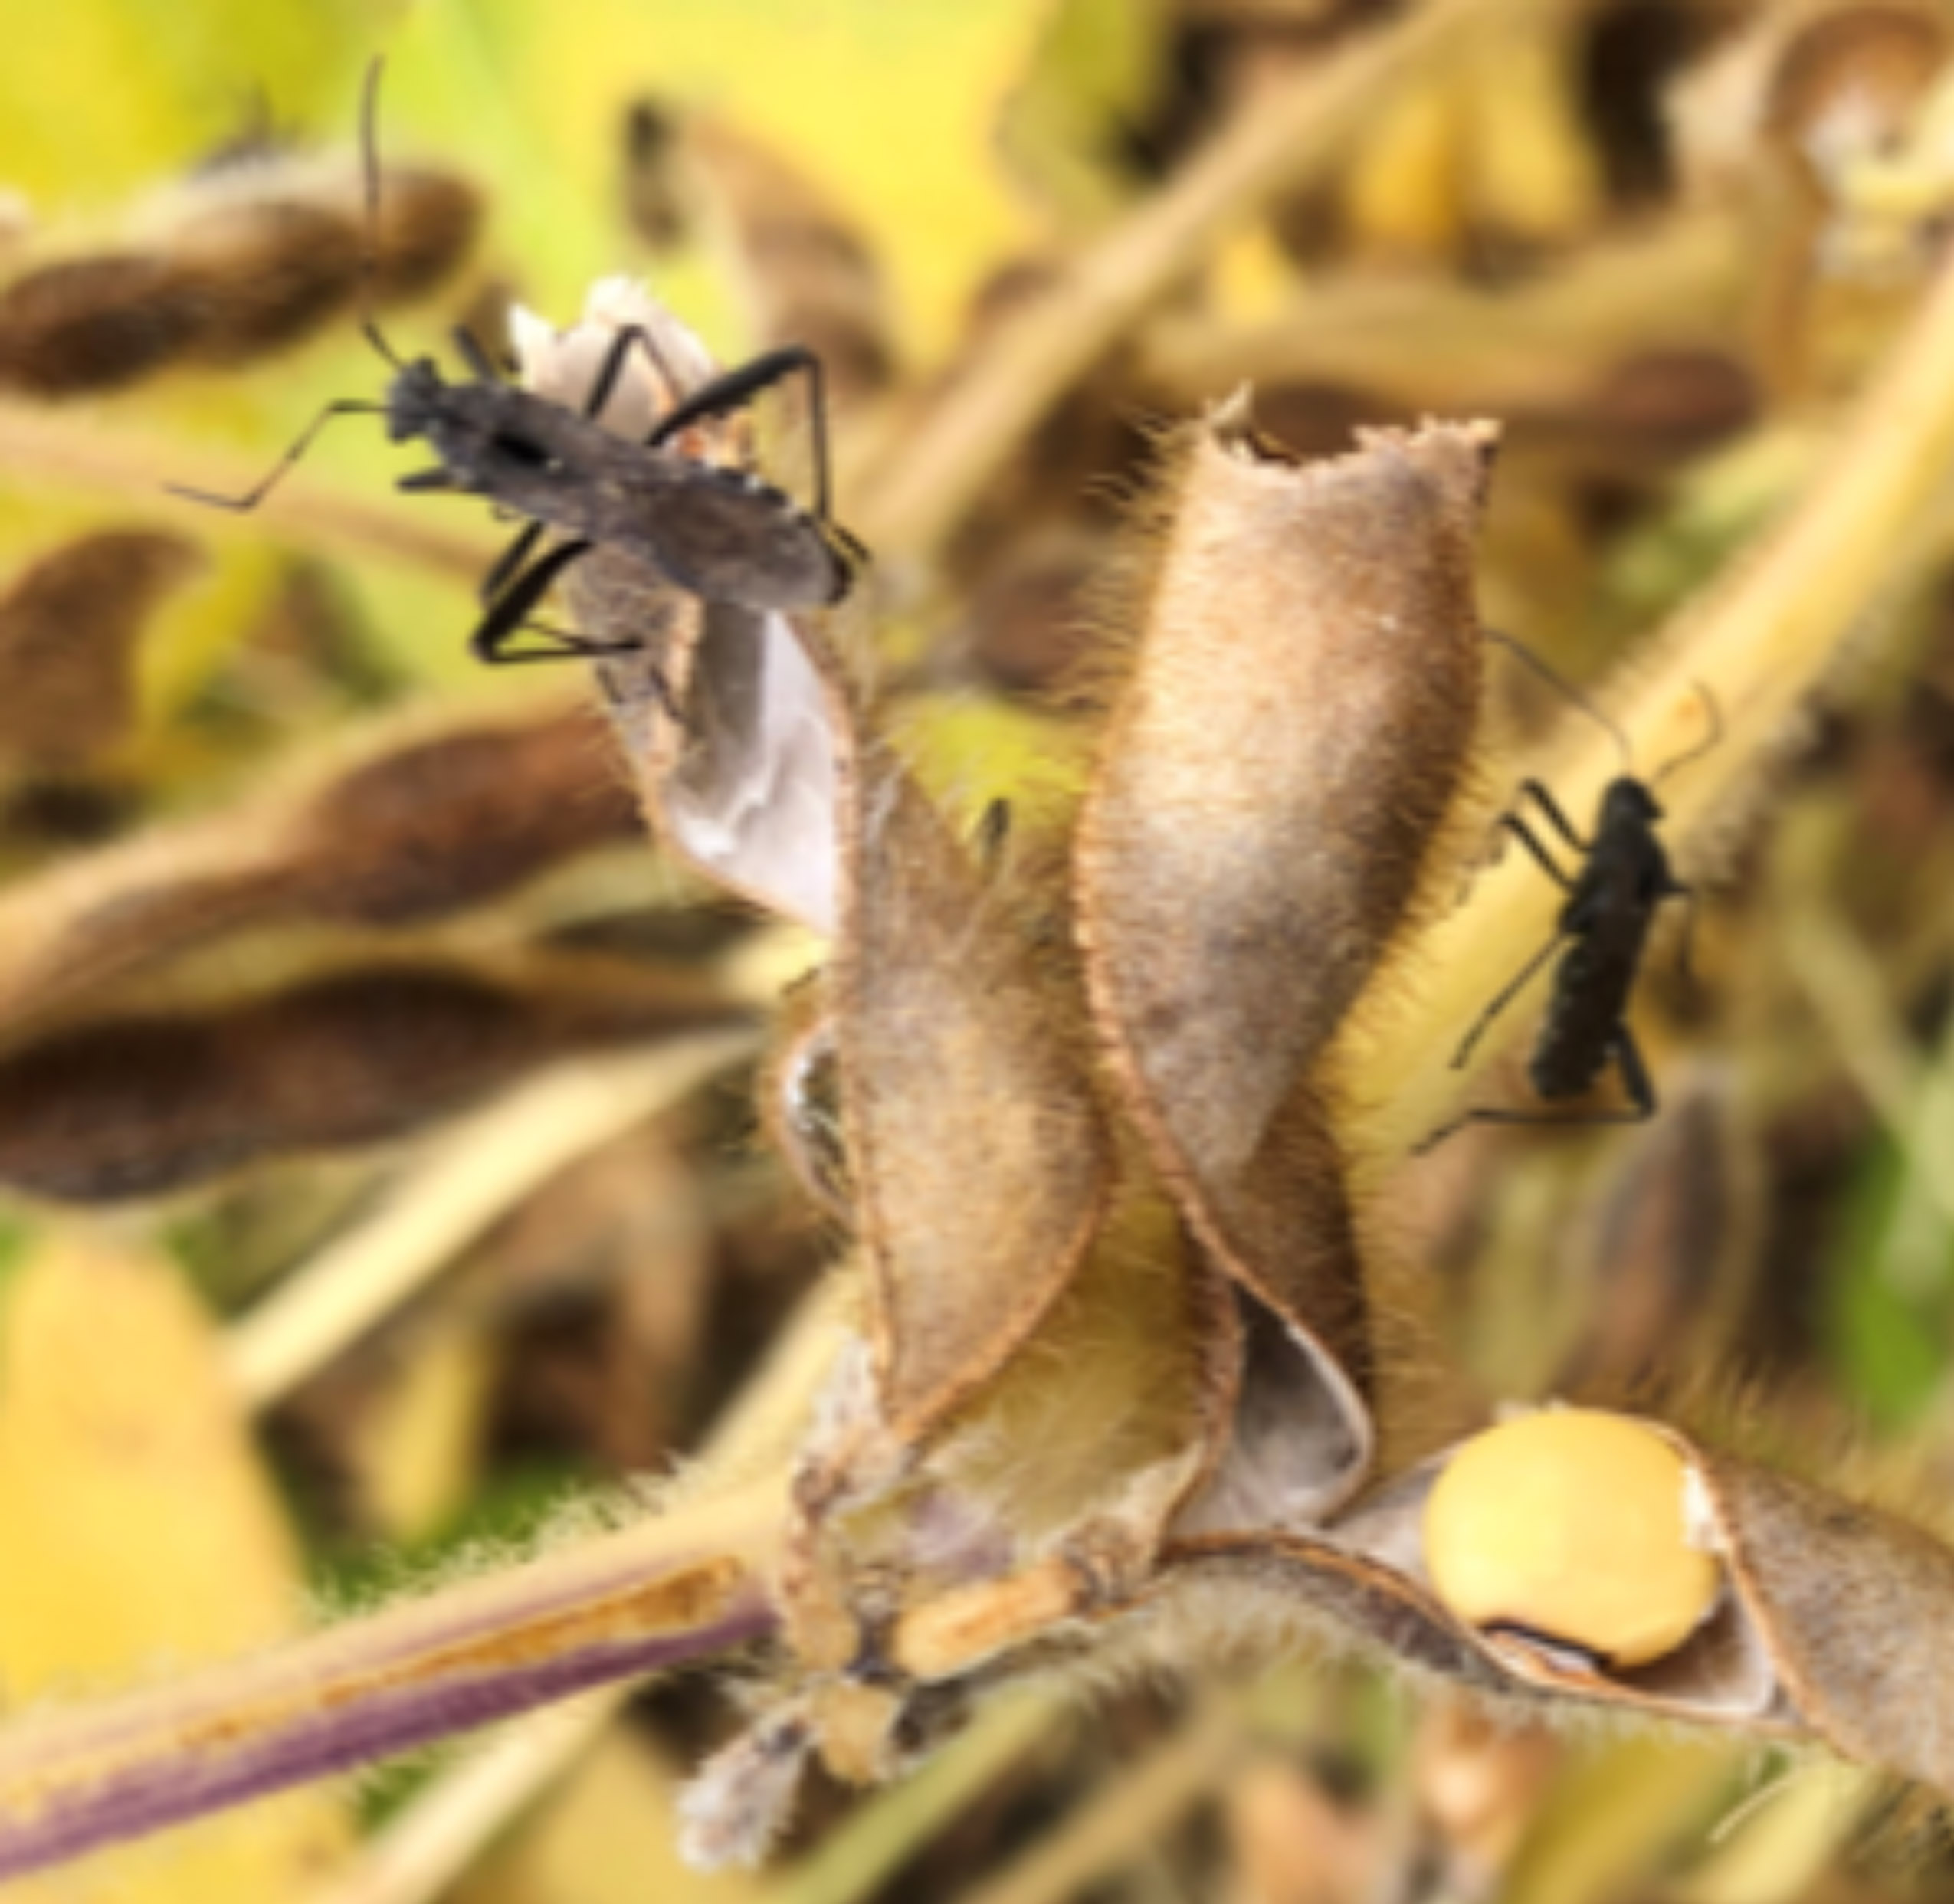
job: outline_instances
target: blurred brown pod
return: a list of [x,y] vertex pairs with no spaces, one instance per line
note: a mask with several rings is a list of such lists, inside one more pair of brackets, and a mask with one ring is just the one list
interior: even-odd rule
[[129,737],[136,718],[136,652],[146,621],[164,599],[197,573],[205,560],[196,545],[182,536],[146,529],[126,527],[95,531],[58,548],[29,567],[0,597],[0,757],[41,772],[73,769]]

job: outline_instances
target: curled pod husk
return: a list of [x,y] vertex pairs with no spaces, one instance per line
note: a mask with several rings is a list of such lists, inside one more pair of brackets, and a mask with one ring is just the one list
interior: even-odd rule
[[1322,1063],[1332,1039],[1412,912],[1431,846],[1462,780],[1477,715],[1481,644],[1471,588],[1472,545],[1497,433],[1484,424],[1366,434],[1352,455],[1303,466],[1254,433],[1240,399],[1211,416],[1188,444],[1167,503],[1131,670],[1115,699],[1077,841],[1077,906],[1093,1011],[1123,1101],[1190,1225],[1241,1304],[1236,1434],[1202,1525],[1266,1525],[1318,1520],[1359,1485],[1372,1456],[1372,1355],[1366,1290]]

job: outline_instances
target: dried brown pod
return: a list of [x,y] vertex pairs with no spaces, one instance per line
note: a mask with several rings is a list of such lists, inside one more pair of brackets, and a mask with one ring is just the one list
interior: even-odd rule
[[1933,81],[1949,48],[1948,21],[1939,8],[1895,0],[1851,0],[1851,3],[1807,10],[1807,17],[1785,31],[1767,80],[1762,110],[1765,129],[1818,169],[1834,161],[1843,149],[1870,151],[1896,144],[1903,136],[1913,109]]
[[[715,883],[825,933],[834,930],[837,896],[838,712],[828,704],[835,685],[811,663],[792,615],[683,590],[651,562],[626,549],[598,542],[572,564],[560,583],[580,639],[600,652],[596,673],[651,829],[674,853]],[[625,328],[643,329],[657,352],[631,352],[621,361],[602,420],[607,428],[635,438],[676,401],[695,393],[715,372],[699,340],[636,287],[619,279],[593,287],[582,320],[563,333],[520,313],[515,330],[526,386],[552,401],[579,406]],[[674,447],[714,464],[766,476],[747,418],[736,411],[706,416],[683,432]],[[715,552],[732,562],[739,550],[724,545]]]
[[128,737],[136,719],[135,650],[146,621],[164,598],[198,572],[204,558],[195,544],[178,535],[132,526],[93,531],[42,556],[15,579],[0,599],[0,757],[41,772],[73,769]]
[[219,369],[288,347],[315,332],[339,311],[358,283],[364,241],[359,227],[339,209],[295,199],[238,200],[211,207],[185,220],[173,234],[170,252],[171,280],[163,295],[196,316],[185,342],[184,360]]
[[293,858],[306,866],[304,909],[314,915],[383,928],[422,923],[489,900],[582,851],[631,837],[628,792],[606,766],[589,719],[578,708],[548,718],[451,731],[384,755],[336,778],[310,803],[290,836]]
[[[1431,844],[1456,792],[1477,710],[1480,638],[1470,596],[1470,551],[1493,434],[1483,425],[1376,436],[1339,462],[1303,470],[1253,437],[1238,408],[1201,433],[1166,502],[1133,669],[1116,695],[1075,845],[1077,906],[1091,1006],[1115,1083],[1102,1104],[1069,1001],[1080,978],[1051,945],[1052,906],[979,869],[900,772],[873,751],[821,647],[810,650],[842,719],[840,914],[828,981],[851,1190],[869,1283],[861,1341],[843,1357],[798,1454],[796,1525],[781,1585],[799,1688],[703,1775],[690,1802],[694,1850],[710,1857],[749,1853],[771,1834],[805,1752],[851,1780],[888,1776],[907,1725],[937,1699],[1083,1643],[1093,1624],[1148,1600],[1165,1530],[1319,1525],[1362,1481],[1374,1451],[1363,1270],[1321,1070],[1332,1039],[1413,909]],[[1352,1557],[1348,1597],[1403,1630],[1422,1620],[1433,1658],[1475,1673],[1473,1647],[1387,1568]],[[785,1769],[763,1742],[792,1716],[797,1756]],[[1118,1155],[1115,1110],[1137,1126],[1147,1156]]]
[[1093,1008],[1123,1101],[1195,1231],[1244,1302],[1244,1427],[1229,1457],[1260,1499],[1231,1497],[1226,1475],[1208,1511],[1264,1525],[1317,1519],[1358,1483],[1372,1456],[1372,1363],[1364,1286],[1322,1067],[1328,1044],[1412,913],[1432,841],[1460,787],[1477,714],[1481,645],[1471,588],[1471,546],[1495,433],[1484,424],[1370,434],[1346,458],[1301,467],[1253,432],[1239,401],[1211,418],[1188,447],[1167,513],[1132,671],[1115,700],[1077,839],[1077,911]]
[[349,923],[382,928],[425,924],[497,897],[577,854],[636,834],[630,797],[604,760],[585,712],[546,703],[539,709],[390,718],[350,746],[343,739],[256,801],[208,819],[172,826],[16,886],[0,900],[0,1021],[12,1032],[103,987],[160,966],[211,942],[282,926]]
[[44,400],[120,388],[154,374],[178,359],[196,335],[198,314],[193,304],[177,296],[175,274],[167,258],[153,254],[113,252],[49,264],[26,270],[0,290],[0,386]]
[[[373,269],[374,296],[382,303],[411,302],[437,290],[473,251],[484,219],[485,205],[480,188],[456,174],[429,167],[390,164],[382,171]],[[347,175],[341,185],[342,201],[348,213],[364,207],[364,182]]]
[[15,1046],[0,1059],[0,1180],[34,1195],[90,1204],[159,1195],[211,1181],[254,1161],[383,1141],[446,1116],[553,1057],[735,1020],[738,1014],[696,981],[582,959],[537,959],[497,965],[425,961],[376,964],[304,980],[259,998],[215,1007],[152,1008],[102,1017]]
[[363,180],[356,170],[293,162],[227,169],[201,191],[190,189],[177,216],[141,247],[30,265],[0,290],[0,387],[50,400],[121,388],[180,364],[226,368],[293,346],[352,310],[363,296],[382,304],[425,295],[448,275],[471,249],[480,220],[480,195],[463,179],[430,170],[395,169],[382,173],[379,218],[368,234]]

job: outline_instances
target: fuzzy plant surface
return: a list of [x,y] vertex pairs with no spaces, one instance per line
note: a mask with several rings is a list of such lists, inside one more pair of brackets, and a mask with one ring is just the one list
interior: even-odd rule
[[[958,1872],[957,1814],[984,1791],[1012,1814],[963,1896],[1171,1895],[1603,1897],[1667,1872],[1684,1896],[1819,1896],[1880,1795],[1954,1799],[1954,1532],[1936,1506],[1951,1237],[1944,1023],[1954,950],[1932,897],[1954,854],[1944,728],[1954,270],[1943,262],[1946,24],[1926,8],[1690,25],[1632,67],[1614,15],[1540,0],[1439,0],[1325,34],[1073,5],[996,9],[991,123],[1064,245],[1005,255],[937,373],[903,366],[875,244],[813,176],[736,116],[604,81],[621,199],[642,243],[719,245],[751,281],[746,349],[713,354],[634,279],[599,276],[576,316],[533,315],[473,257],[503,182],[395,152],[385,113],[336,157],[252,134],[110,244],[30,228],[0,261],[0,452],[65,496],[28,506],[0,602],[0,1877],[324,1903],[577,1895],[549,1888],[550,1832],[621,1845],[779,1897],[867,1897],[906,1869]],[[462,508],[211,443],[293,434],[192,400],[366,326],[382,349],[432,297],[510,352],[495,457],[422,431],[450,482],[518,518],[503,557]],[[438,618],[458,670],[470,630],[535,619],[561,667],[406,706],[388,624]],[[466,1738],[471,1744],[362,1830],[339,1776]],[[1041,1750],[1069,1723],[1080,1745],[1057,1827],[1026,1822]],[[1710,1834],[1755,1766],[1792,1768],[1738,1835],[1762,1881]],[[376,1543],[434,1557],[303,1603]],[[923,61],[947,100],[970,66],[949,31]],[[551,1504],[490,1509],[545,1467]],[[334,366],[408,378],[353,339]],[[432,82],[405,51],[407,118]]]

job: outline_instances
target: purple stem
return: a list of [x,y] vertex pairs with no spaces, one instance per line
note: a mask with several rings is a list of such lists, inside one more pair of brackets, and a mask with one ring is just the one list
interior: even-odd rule
[[[584,1577],[579,1591],[534,1593],[550,1572],[548,1562],[456,1594],[455,1619],[442,1594],[297,1643],[244,1670],[217,1668],[208,1676],[28,1724],[0,1757],[0,1879],[445,1738],[600,1686],[729,1650],[769,1634],[777,1617],[758,1584],[749,1581],[684,1628],[513,1647],[507,1663],[471,1659],[414,1672],[415,1655],[434,1655],[531,1624],[553,1603],[587,1601],[615,1587]],[[238,1715],[268,1703],[270,1718],[228,1728],[225,1687],[234,1683]],[[112,1755],[98,1775],[60,1775],[62,1765]],[[359,1689],[341,1699],[332,1689],[350,1673]],[[528,1584],[520,1598],[503,1589]]]

